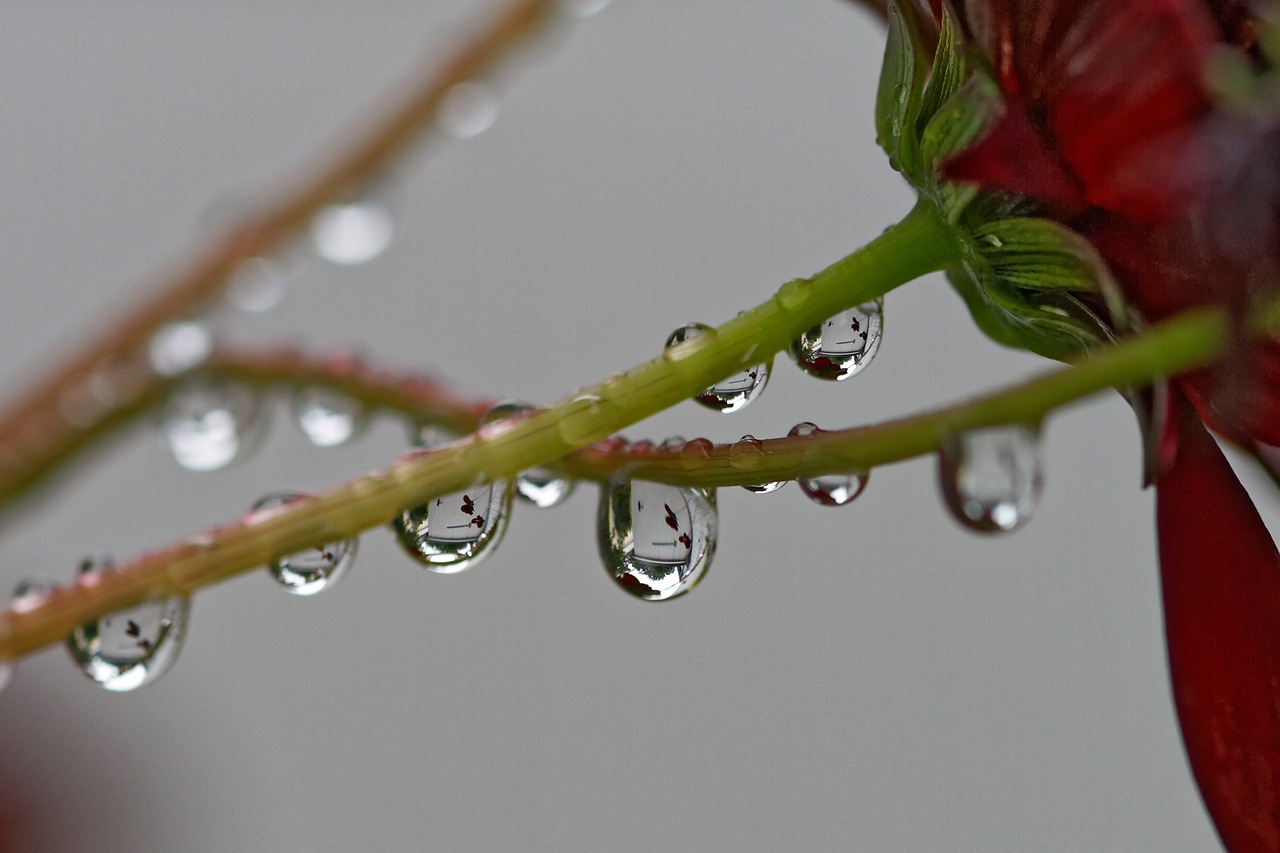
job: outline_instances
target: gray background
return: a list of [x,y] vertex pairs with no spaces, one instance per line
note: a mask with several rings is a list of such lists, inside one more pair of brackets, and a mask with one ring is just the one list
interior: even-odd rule
[[[135,695],[108,695],[79,676],[59,648],[34,657],[0,698],[0,797],[26,819],[34,850],[1208,850],[1217,846],[1186,771],[1166,690],[1149,493],[1140,492],[1137,431],[1123,402],[1110,396],[1053,418],[1047,438],[1048,486],[1037,519],[1012,537],[984,539],[957,528],[939,504],[930,460],[879,470],[855,505],[830,510],[807,503],[794,485],[768,496],[723,492],[719,554],[705,583],[674,604],[641,604],[612,587],[595,555],[593,487],[549,513],[518,506],[501,552],[471,573],[433,577],[400,554],[384,530],[370,531],[349,579],[315,600],[289,597],[258,572],[199,594],[185,651],[171,674]],[[381,363],[440,372],[461,388],[546,402],[654,354],[671,328],[693,319],[716,323],[865,242],[909,209],[910,196],[874,146],[871,107],[883,36],[873,20],[838,0],[678,3],[619,0],[501,77],[502,113],[490,132],[408,163],[401,176],[409,208],[389,252],[362,268],[310,264],[281,307],[265,316],[220,315],[220,329],[234,338],[364,350]],[[0,24],[0,387],[10,396],[192,243],[203,212],[218,200],[278,184],[320,154],[490,3],[436,1],[352,9],[343,4],[12,4]],[[0,532],[0,589],[31,573],[66,578],[86,552],[127,557],[235,515],[268,490],[324,487],[386,463],[404,448],[401,425],[384,421],[350,448],[315,450],[283,418],[250,462],[206,476],[180,471],[145,427],[10,520]],[[889,297],[884,345],[873,368],[841,386],[807,379],[782,359],[763,399],[730,418],[686,404],[628,432],[634,437],[780,435],[799,419],[840,427],[911,412],[1030,374],[1040,364],[985,342],[940,279],[925,280]]]

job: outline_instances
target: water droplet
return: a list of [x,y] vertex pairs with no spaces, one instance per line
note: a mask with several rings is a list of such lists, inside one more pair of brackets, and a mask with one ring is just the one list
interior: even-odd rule
[[[864,491],[869,480],[869,473],[854,473],[852,474],[832,474],[809,478],[799,478],[795,481],[803,493],[810,499],[823,506],[842,506],[852,502]],[[788,436],[810,436],[823,431],[811,422],[801,422],[789,431]]]
[[621,481],[614,480],[602,489],[597,522],[597,540],[606,571],[620,587],[639,598],[654,601],[672,599],[692,589],[705,574],[715,552],[718,523],[714,492],[637,480]]
[[[190,598],[174,597],[148,603],[107,615],[96,621],[76,628],[67,640],[67,647],[73,659],[87,677],[109,691],[118,692],[131,691],[155,680],[172,666],[180,650],[190,611]],[[90,573],[109,568],[109,564],[87,559],[81,566],[81,573]]]
[[271,260],[261,257],[250,257],[239,263],[227,282],[227,299],[238,309],[247,313],[259,313],[267,311],[279,304],[286,294],[289,277],[285,270]]
[[432,499],[428,503],[406,511],[393,521],[392,525],[397,541],[408,554],[432,571],[442,574],[454,574],[474,566],[495,550],[506,530],[511,504],[511,491],[506,482],[497,482]]
[[964,526],[980,532],[1000,532],[1013,530],[1029,518],[1038,502],[1043,486],[1043,472],[1037,431],[1022,425],[1007,425],[974,430],[952,437],[944,442],[939,454],[939,479],[945,502],[955,518]]
[[394,232],[394,215],[387,204],[373,197],[357,201],[327,206],[317,213],[311,224],[310,233],[315,253],[324,260],[341,265],[356,265],[371,261],[383,253],[390,243]]
[[[761,362],[732,375],[701,392],[694,399],[703,406],[726,414],[738,411],[761,395],[769,379],[769,365]],[[664,350],[673,354],[673,358],[681,358],[673,353],[685,351],[684,344],[715,332],[710,327],[700,323],[689,323],[671,333],[666,342]]]
[[[552,508],[564,502],[574,490],[574,481],[547,468],[539,467],[520,472],[514,480],[514,491],[516,497],[539,508]],[[494,405],[481,418],[481,427],[525,416],[535,411],[535,406],[519,401],[504,401]]]
[[810,330],[792,343],[790,351],[797,364],[807,373],[820,378],[839,381],[855,375],[865,369],[875,357],[882,339],[883,309],[882,300],[875,300],[837,314]]
[[[29,578],[23,580],[15,587],[11,601],[11,608],[16,612],[23,612],[32,608],[47,593],[53,589],[55,585],[51,582]],[[18,666],[17,662],[0,662],[0,692],[4,689],[16,673]]]
[[486,131],[495,123],[498,113],[498,99],[491,85],[477,81],[465,81],[454,86],[446,95],[439,112],[439,123],[444,130],[456,137],[463,139],[476,137]]
[[153,371],[162,376],[175,376],[197,367],[207,359],[214,347],[210,333],[201,323],[190,321],[167,323],[158,329],[152,336],[148,345],[148,358]]
[[614,405],[597,395],[587,393],[578,396],[564,407],[563,414],[558,423],[558,431],[565,441],[576,446],[587,445],[607,438],[611,433],[610,427],[600,425],[600,419],[608,417],[609,409]]
[[260,410],[258,397],[251,389],[223,383],[206,381],[188,384],[174,392],[163,408],[160,419],[161,427],[173,457],[183,467],[192,471],[214,471],[247,454],[261,436],[265,420]]
[[680,454],[683,467],[691,470],[701,467],[710,459],[714,446],[710,440],[705,438],[696,438],[685,443],[680,450]]
[[794,311],[801,307],[808,299],[812,290],[812,282],[807,279],[795,279],[784,284],[780,287],[775,296],[775,300],[781,308],[787,311]]
[[609,5],[610,0],[560,0],[559,5],[561,10],[570,17],[584,19],[596,14]]
[[293,417],[299,428],[312,444],[318,447],[336,447],[350,441],[360,433],[366,423],[365,410],[360,401],[327,389],[318,387],[301,387],[291,397],[291,406]]
[[[291,554],[268,566],[268,570],[274,579],[290,593],[301,596],[310,596],[332,587],[347,574],[354,561],[357,552],[358,538],[351,538],[334,542]],[[282,492],[268,495],[256,502],[250,510],[254,513],[276,508],[311,497],[300,493]]]
[[[764,454],[763,443],[750,434],[744,436],[730,448],[729,461],[732,466],[740,470],[749,470],[759,466],[764,460]],[[743,488],[754,493],[764,494],[779,490],[787,481],[771,481],[757,484],[744,485]]]

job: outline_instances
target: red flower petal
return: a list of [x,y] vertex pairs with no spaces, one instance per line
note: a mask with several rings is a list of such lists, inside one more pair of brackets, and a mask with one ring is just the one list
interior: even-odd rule
[[1179,444],[1175,461],[1157,482],[1157,518],[1167,641],[1174,698],[1190,763],[1204,800],[1226,847],[1233,851],[1280,851],[1280,555],[1262,520],[1222,454],[1185,399],[1177,395],[1173,416]]

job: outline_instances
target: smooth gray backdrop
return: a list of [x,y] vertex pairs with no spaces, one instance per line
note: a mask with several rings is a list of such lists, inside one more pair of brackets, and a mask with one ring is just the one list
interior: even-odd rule
[[[382,529],[367,533],[351,576],[318,599],[289,597],[258,572],[200,593],[183,656],[166,678],[134,695],[107,695],[78,674],[59,648],[28,661],[0,700],[0,792],[27,818],[33,849],[130,851],[573,850],[1199,851],[1217,847],[1186,770],[1167,693],[1149,493],[1140,492],[1138,435],[1127,407],[1112,395],[1053,418],[1047,435],[1048,485],[1037,518],[1013,536],[982,539],[955,526],[938,501],[931,459],[879,470],[855,505],[831,510],[807,502],[794,485],[767,496],[722,492],[719,553],[704,584],[673,604],[640,604],[612,586],[595,555],[593,487],[548,513],[518,506],[502,550],[474,572],[439,578],[408,561]],[[362,268],[311,263],[278,309],[265,316],[218,315],[221,331],[236,340],[296,342],[317,351],[355,346],[385,364],[438,372],[463,389],[546,402],[655,354],[670,329],[691,320],[718,322],[847,253],[904,214],[912,199],[874,144],[872,109],[883,36],[874,20],[839,0],[617,0],[601,14],[549,40],[500,81],[502,112],[491,131],[408,162],[400,177],[408,208],[389,252]],[[11,4],[0,16],[0,389],[10,397],[190,247],[209,206],[276,185],[325,152],[429,57],[440,55],[489,2],[294,3]],[[402,426],[382,421],[352,447],[312,449],[282,417],[257,456],[230,470],[199,476],[179,469],[146,427],[5,522],[0,533],[0,589],[31,573],[67,578],[86,552],[127,557],[235,515],[268,490],[322,488],[386,463],[405,448]],[[1024,377],[1043,365],[986,342],[939,278],[890,296],[880,358],[866,373],[840,386],[809,379],[781,358],[764,398],[729,418],[686,404],[627,432],[631,437],[779,435],[800,419],[834,427],[893,417]]]

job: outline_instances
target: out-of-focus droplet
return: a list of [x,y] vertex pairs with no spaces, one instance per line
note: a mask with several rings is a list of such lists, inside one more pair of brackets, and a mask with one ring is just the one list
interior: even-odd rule
[[559,0],[559,7],[568,16],[578,19],[585,19],[598,13],[609,5],[610,0]]
[[1006,425],[973,430],[951,437],[944,442],[939,454],[939,482],[946,504],[954,517],[965,527],[981,532],[1005,532],[1015,529],[1031,516],[1042,492],[1044,478],[1037,431],[1024,425]]
[[324,260],[341,265],[357,265],[373,260],[384,252],[391,242],[395,227],[394,216],[389,206],[374,195],[361,200],[327,206],[317,213],[311,224],[310,233],[315,253]]
[[366,422],[366,412],[363,405],[357,400],[324,388],[306,386],[296,390],[291,399],[291,408],[294,420],[300,430],[312,444],[318,447],[336,447],[348,442],[360,434]]
[[[760,465],[764,460],[764,454],[763,443],[750,434],[744,436],[731,446],[729,459],[732,466],[741,470],[750,470]],[[764,494],[778,491],[787,481],[783,481],[773,481],[744,485],[743,488],[753,493]]]
[[819,326],[814,327],[792,343],[790,351],[797,364],[810,375],[829,380],[841,381],[859,373],[869,365],[878,351],[882,337],[883,313],[883,301],[878,300],[851,308],[832,317]]
[[[190,612],[190,598],[175,597],[147,603],[113,613],[76,628],[67,640],[67,648],[76,664],[87,677],[105,689],[115,692],[131,691],[155,680],[172,666],[181,648]],[[81,574],[109,570],[110,564],[86,559],[80,568]]]
[[[548,468],[539,467],[520,472],[514,480],[515,497],[538,508],[552,508],[564,502],[572,493],[575,483],[573,479],[560,475]],[[503,401],[493,406],[481,419],[481,425],[485,426],[532,413],[536,409],[530,404],[518,401]]]
[[597,523],[597,542],[606,571],[620,587],[638,598],[651,601],[668,600],[688,592],[703,578],[710,564],[716,547],[718,520],[714,491],[679,487],[638,480],[615,481],[602,488]]
[[[738,411],[759,397],[767,384],[769,373],[768,363],[759,363],[732,375],[699,393],[694,399],[703,406],[726,414]],[[683,344],[713,332],[712,328],[700,323],[689,323],[671,333],[665,344],[665,350],[674,351]]]
[[152,335],[148,345],[148,359],[152,369],[161,376],[175,376],[197,367],[207,359],[213,348],[212,336],[202,323],[190,321],[168,323],[160,328]]
[[185,469],[201,472],[217,470],[246,455],[261,437],[264,420],[256,393],[249,389],[224,383],[207,381],[189,383],[174,392],[165,405],[160,416],[161,428],[174,458]]
[[[268,566],[269,573],[287,591],[298,596],[310,596],[332,587],[349,572],[357,552],[358,538],[344,539],[294,553],[286,556]],[[302,493],[280,492],[265,496],[253,505],[250,513],[258,513],[284,506],[299,500],[307,500],[310,496]]]
[[438,118],[441,127],[453,136],[463,139],[476,137],[486,131],[495,123],[498,113],[498,98],[492,87],[486,83],[472,80],[457,84],[448,92],[441,106]]
[[287,291],[289,275],[275,262],[263,257],[249,257],[239,263],[227,282],[227,298],[235,308],[248,313],[262,313],[274,308],[282,301]]
[[[797,484],[806,497],[823,506],[843,506],[853,501],[863,492],[869,480],[869,472],[846,474],[832,474],[809,478],[797,478]],[[811,422],[801,422],[789,431],[788,436],[809,436],[823,431]]]
[[[21,612],[29,608],[54,587],[52,583],[40,580],[27,578],[21,581],[15,588],[11,599],[10,606],[14,611]],[[8,662],[0,661],[0,692],[4,689],[16,673],[18,666],[17,662]]]

